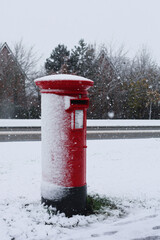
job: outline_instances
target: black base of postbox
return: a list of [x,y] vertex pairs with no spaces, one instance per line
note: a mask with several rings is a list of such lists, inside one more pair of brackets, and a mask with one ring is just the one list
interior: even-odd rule
[[72,216],[77,214],[81,215],[85,215],[86,214],[87,200],[87,186],[85,185],[86,186],[78,187],[67,188],[67,195],[66,195],[62,198],[58,200],[52,200],[44,199],[42,196],[41,201],[44,205],[55,207],[53,208],[56,208],[57,212],[66,213],[64,214],[68,217],[72,217]]

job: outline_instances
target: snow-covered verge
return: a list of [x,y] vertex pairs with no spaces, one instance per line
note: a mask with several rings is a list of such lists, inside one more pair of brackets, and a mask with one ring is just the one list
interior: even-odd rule
[[88,119],[87,122],[87,126],[91,127],[96,126],[102,126],[115,127],[122,126],[126,127],[133,126],[160,126],[160,120],[141,120],[143,119],[138,120],[134,120],[128,119],[129,120],[121,119],[123,120],[117,119],[103,119],[105,120],[101,119],[93,120]]
[[128,140],[94,140],[88,141],[87,162],[87,171],[88,193],[91,194],[97,193],[113,200],[125,210],[126,215],[120,218],[118,211],[113,211],[110,217],[106,215],[76,216],[71,218],[67,218],[62,214],[50,216],[47,211],[40,203],[41,162],[41,142],[22,142],[0,143],[0,240],[41,240],[62,239],[66,240],[91,239],[120,240],[151,239],[145,237],[154,236],[158,236],[153,239],[159,239],[160,233],[160,150],[160,139],[132,139]]
[[0,119],[0,127],[41,127],[41,119]]
[[[94,120],[88,119],[87,122],[87,126],[91,127],[96,126],[109,126],[109,127],[113,126],[117,127],[118,126],[160,126],[160,120],[120,120],[116,119],[104,120],[100,119]],[[0,127],[41,127],[41,119],[0,119]]]

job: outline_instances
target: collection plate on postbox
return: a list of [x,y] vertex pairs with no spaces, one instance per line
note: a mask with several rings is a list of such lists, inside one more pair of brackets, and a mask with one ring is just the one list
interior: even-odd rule
[[71,111],[71,128],[75,130],[78,129],[83,129],[84,127],[84,122],[86,117],[84,111],[86,109],[89,107],[89,98],[80,98],[76,99],[70,99],[70,105],[68,109],[67,110],[67,111]]

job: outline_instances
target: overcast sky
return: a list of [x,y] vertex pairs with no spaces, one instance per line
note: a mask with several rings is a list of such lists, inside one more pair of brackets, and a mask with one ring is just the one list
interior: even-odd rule
[[123,44],[131,56],[135,53],[144,45],[149,49],[153,57],[160,65],[160,0],[0,0],[0,42],[7,42],[12,49],[12,44],[23,39],[24,44],[27,46],[35,45],[35,50],[44,55],[43,56],[41,61],[44,62],[51,52],[59,43],[67,45],[69,49],[75,46],[82,37],[87,43],[108,44],[113,43],[117,47]]

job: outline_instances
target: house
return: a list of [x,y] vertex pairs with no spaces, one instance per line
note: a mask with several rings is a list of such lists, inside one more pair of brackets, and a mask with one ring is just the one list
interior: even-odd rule
[[20,117],[20,116],[24,111],[26,104],[25,82],[26,76],[20,65],[6,42],[0,48],[0,118],[15,118]]
[[118,73],[116,68],[112,62],[110,57],[108,55],[107,51],[106,51],[102,49],[101,50],[99,54],[96,59],[95,65],[96,67],[94,79],[94,86],[90,91],[90,106],[88,112],[88,118],[103,119],[120,117],[117,115],[120,104],[119,98],[120,100],[121,79]]
[[106,85],[109,89],[113,84],[113,86],[116,84],[114,84],[117,80],[118,79],[119,79],[117,71],[111,60],[108,56],[109,55],[105,52],[106,51],[102,49],[97,58],[98,66],[98,72],[97,77],[100,77],[101,80],[105,82]]

